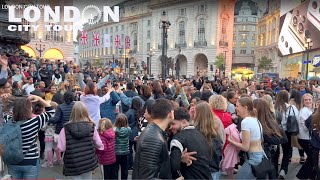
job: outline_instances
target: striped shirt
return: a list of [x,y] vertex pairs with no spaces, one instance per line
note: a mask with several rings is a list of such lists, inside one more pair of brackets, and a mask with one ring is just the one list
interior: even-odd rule
[[40,115],[26,121],[21,124],[22,142],[23,153],[29,152],[25,155],[24,159],[38,159],[39,155],[37,143],[35,139],[37,138],[37,135],[40,129],[44,127],[45,123],[54,115],[55,110],[51,107],[47,107],[45,108],[46,112],[41,113]]

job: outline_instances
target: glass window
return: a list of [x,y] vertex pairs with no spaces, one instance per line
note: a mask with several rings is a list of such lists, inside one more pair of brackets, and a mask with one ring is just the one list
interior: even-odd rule
[[116,28],[116,32],[118,32],[118,26],[116,26],[115,30]]
[[151,31],[149,29],[147,32],[147,38],[150,39],[151,35]]
[[137,50],[137,33],[134,33],[133,36],[134,43],[133,44],[133,49],[136,50]]
[[243,39],[247,39],[247,33],[243,33],[241,34],[242,38]]
[[106,33],[108,33],[108,28],[106,28]]
[[235,50],[232,50],[232,54],[235,54]]
[[113,33],[113,27],[110,28],[110,33]]
[[207,7],[206,4],[201,4],[203,5],[199,5],[198,8],[198,12],[206,12],[207,11]]
[[247,42],[243,41],[243,43],[242,41],[240,46],[243,47],[247,47]]
[[151,48],[151,44],[149,43],[147,43],[147,50],[150,50]]
[[186,14],[186,8],[181,8],[183,9],[179,9],[179,15],[181,16],[185,16]]
[[201,42],[205,42],[205,20],[204,18],[200,18],[198,22],[198,41]]
[[233,34],[233,40],[236,40],[236,34]]
[[185,42],[185,23],[186,22],[182,21],[180,22],[179,23],[179,29],[178,40],[178,44],[184,44]]
[[125,30],[124,29],[124,25],[121,25],[121,31]]
[[255,47],[255,42],[253,40],[251,43],[251,47]]
[[240,54],[246,54],[246,50],[240,50]]
[[251,54],[254,54],[254,50],[251,50]]
[[148,22],[147,25],[150,26],[151,24],[151,20],[146,21]]

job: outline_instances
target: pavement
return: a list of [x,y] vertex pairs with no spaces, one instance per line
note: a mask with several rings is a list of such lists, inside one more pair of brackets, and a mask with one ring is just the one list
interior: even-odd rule
[[[71,179],[62,175],[62,166],[56,166],[52,168],[41,168],[40,171],[39,179],[58,179],[56,180],[63,179]],[[297,148],[294,148],[293,151],[293,156],[290,164],[289,165],[288,173],[285,179],[299,179],[297,178],[296,177],[296,173],[297,174],[301,167],[301,164],[299,164],[299,158],[300,160],[299,154]],[[102,174],[100,168],[96,168],[94,172],[93,173],[93,179],[103,179],[102,176]],[[128,179],[132,179],[131,177],[132,171],[129,171],[129,175]],[[227,179],[227,177],[225,176],[221,176],[220,179]]]

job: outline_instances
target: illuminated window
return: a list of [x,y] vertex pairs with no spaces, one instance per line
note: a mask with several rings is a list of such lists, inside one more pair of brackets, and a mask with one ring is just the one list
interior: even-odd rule
[[242,39],[247,39],[247,33],[243,33],[242,35],[241,33]]
[[255,47],[255,42],[253,42],[255,41],[251,42],[251,47]]
[[233,34],[233,40],[236,40],[236,34]]
[[255,34],[252,34],[251,37],[252,40],[256,39],[255,38]]
[[247,47],[247,42],[243,42],[245,41],[241,42],[241,45],[239,46],[243,47]]
[[233,47],[237,46],[236,45],[236,42],[234,40],[233,42]]

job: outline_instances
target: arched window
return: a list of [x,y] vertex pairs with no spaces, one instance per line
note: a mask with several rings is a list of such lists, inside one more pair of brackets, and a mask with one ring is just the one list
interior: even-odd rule
[[201,42],[205,42],[205,20],[204,18],[200,18],[198,22],[198,41]]
[[178,43],[180,47],[184,44],[185,44],[185,23],[186,22],[183,21],[179,22],[179,30],[178,39]]

